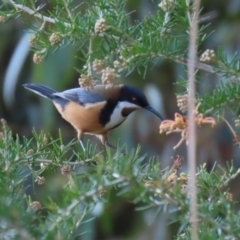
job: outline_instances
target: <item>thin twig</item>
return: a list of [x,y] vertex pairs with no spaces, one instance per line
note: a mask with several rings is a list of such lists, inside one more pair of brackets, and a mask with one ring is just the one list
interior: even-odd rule
[[[188,180],[189,186],[190,208],[190,212],[191,234],[191,239],[195,240],[199,240],[198,231],[198,220],[197,197],[197,191],[196,168],[196,130],[195,117],[193,113],[195,108],[195,74],[197,51],[198,24],[199,15],[200,7],[200,0],[194,0],[193,3],[192,20],[190,16],[190,29],[188,60],[188,76],[189,80],[188,85],[189,92],[188,111],[188,120],[189,144],[187,152],[188,157],[189,177],[189,182]],[[187,0],[188,5],[189,1]]]
[[[28,7],[21,4],[17,4],[16,2],[12,0],[8,0],[16,9],[21,10],[29,14],[29,15],[33,15],[33,16],[43,20],[43,21],[48,22],[54,24],[58,23],[56,22],[58,21],[50,17],[45,16],[33,10]],[[71,27],[71,24],[66,22],[61,22],[67,27]]]
[[[27,164],[36,162],[39,163],[58,164],[56,163],[58,162],[52,161],[54,160],[42,159],[24,159],[17,162],[20,164]],[[58,163],[60,165],[84,165],[85,163],[93,161],[93,159],[87,159],[83,161],[73,162],[63,161]]]
[[40,31],[44,30],[44,29],[46,25],[46,21],[43,21],[42,25],[41,26],[38,31],[40,32]]
[[90,37],[89,42],[88,57],[87,61],[88,67],[87,65],[88,69],[88,76],[92,76],[92,65],[91,61],[92,53],[93,53],[92,46],[93,39],[94,38]]
[[[141,53],[134,55],[127,59],[127,61],[131,61],[135,58],[144,57],[163,57],[167,59],[171,60],[184,65],[188,65],[190,60],[191,59],[185,59],[181,57],[177,56],[173,56],[165,55],[161,53],[150,52],[148,53]],[[207,64],[195,61],[195,68],[200,69],[198,70],[203,70],[212,73],[214,73],[214,70],[212,66]]]

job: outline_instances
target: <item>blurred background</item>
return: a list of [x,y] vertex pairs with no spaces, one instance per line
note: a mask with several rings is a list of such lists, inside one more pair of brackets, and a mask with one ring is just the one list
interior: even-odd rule
[[[77,44],[65,48],[48,55],[46,61],[37,65],[32,62],[33,55],[28,42],[31,33],[21,18],[17,18],[0,25],[0,118],[5,118],[14,133],[23,136],[32,137],[32,129],[35,128],[37,132],[43,131],[51,134],[53,138],[58,136],[58,129],[61,129],[64,142],[67,143],[76,137],[76,132],[69,124],[62,119],[50,101],[40,97],[24,89],[21,84],[28,83],[40,83],[60,91],[78,86],[79,73],[74,68],[80,68],[85,64],[75,56],[80,54]],[[154,210],[139,212],[134,211],[135,206],[124,199],[120,199],[113,195],[116,199],[113,205],[105,206],[104,214],[94,223],[93,232],[82,237],[82,239],[161,239],[170,239],[175,230],[174,225],[167,229],[166,214],[160,214],[152,224],[151,219],[154,214]],[[150,156],[158,156],[164,168],[172,164],[171,157],[177,155],[185,157],[182,171],[186,171],[186,148],[184,144],[174,152],[173,147],[178,141],[181,136],[175,135],[167,136],[159,134],[159,118],[147,111],[141,110],[134,113],[119,127],[111,132],[110,137],[112,143],[126,144],[129,152],[141,144],[141,153]],[[163,59],[158,66],[148,70],[145,80],[139,72],[134,72],[122,79],[122,83],[135,86],[144,91],[151,105],[161,113],[166,119],[174,119],[174,112],[179,112],[176,102],[176,93],[181,93],[185,90],[178,87],[175,83],[186,78],[186,67]],[[199,47],[199,52],[203,53],[207,49],[216,49],[220,45],[229,57],[240,51],[240,0],[227,0],[212,1],[202,0],[202,16],[206,18],[204,24],[211,23],[206,32],[214,31],[204,44]],[[225,165],[227,161],[234,159],[234,164],[239,167],[240,153],[238,147],[234,147],[232,135],[225,124],[220,124],[214,130],[207,126],[202,128],[198,135],[198,164],[206,163],[209,170],[217,159],[219,164]],[[140,19],[156,11],[155,7],[150,0],[143,0],[137,1],[129,0],[127,6],[129,12],[136,10],[131,16],[133,21]],[[213,88],[220,80],[217,75],[207,73],[201,71],[197,89],[203,96],[207,85]],[[240,191],[234,181],[231,186],[235,201],[240,201]],[[53,186],[47,187],[42,186],[38,193],[51,194]],[[231,123],[232,115],[226,111],[226,117]],[[90,137],[92,144],[99,144],[97,139]],[[58,177],[53,175],[54,183]],[[85,142],[89,138],[85,136]],[[61,181],[59,176],[59,186]]]

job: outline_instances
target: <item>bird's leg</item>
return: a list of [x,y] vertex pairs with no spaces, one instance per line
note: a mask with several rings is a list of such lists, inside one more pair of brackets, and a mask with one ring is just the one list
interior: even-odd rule
[[77,137],[84,152],[86,151],[86,150],[82,141],[83,135],[84,134],[80,131],[78,131]]
[[[111,148],[117,150],[117,147],[113,145],[109,142],[108,136],[108,132],[107,134],[101,135],[99,137],[102,144]],[[121,151],[124,156],[126,153],[125,151]]]
[[105,143],[105,145],[113,149],[117,150],[117,147],[113,145],[109,142],[109,141],[108,139]]
[[110,143],[109,144],[108,134],[109,133],[102,135],[99,136],[100,140],[103,145],[107,146],[116,150],[117,148],[117,147],[113,145]]

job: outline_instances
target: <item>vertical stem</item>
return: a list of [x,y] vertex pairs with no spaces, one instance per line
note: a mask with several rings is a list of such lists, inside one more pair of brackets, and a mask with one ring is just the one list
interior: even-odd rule
[[197,49],[198,26],[198,22],[200,7],[200,0],[193,0],[192,15],[190,22],[190,36],[189,41],[188,64],[188,86],[189,92],[188,111],[189,127],[188,125],[189,137],[188,156],[189,178],[189,186],[190,208],[190,212],[191,234],[191,240],[199,240],[198,231],[198,220],[197,197],[196,164],[196,129],[194,112],[195,106],[195,73]]
[[92,58],[91,60],[92,54],[93,53],[92,46],[93,39],[94,38],[90,37],[89,42],[88,57],[87,62],[88,72],[88,76],[92,76],[92,66],[91,62]]

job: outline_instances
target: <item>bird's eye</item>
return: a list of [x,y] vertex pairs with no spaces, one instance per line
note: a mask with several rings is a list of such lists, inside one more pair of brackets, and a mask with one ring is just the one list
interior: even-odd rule
[[132,100],[133,103],[137,103],[138,102],[137,98],[133,97]]

